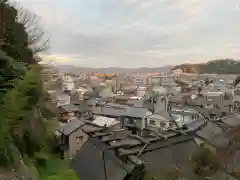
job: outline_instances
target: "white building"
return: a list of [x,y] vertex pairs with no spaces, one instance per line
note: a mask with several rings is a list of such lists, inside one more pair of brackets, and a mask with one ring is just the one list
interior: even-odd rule
[[141,97],[145,95],[147,90],[147,87],[145,86],[139,86],[137,89],[137,96],[140,96]]
[[57,107],[60,107],[61,106],[70,104],[71,100],[71,98],[69,94],[65,93],[61,93],[56,96],[57,103]]
[[173,74],[174,76],[178,76],[182,74],[183,72],[184,71],[180,68],[173,70]]
[[147,86],[148,84],[148,76],[147,75],[143,75],[137,74],[139,75],[134,75],[133,78],[134,84],[138,86]]
[[71,76],[65,75],[67,76],[63,76],[62,79],[62,91],[67,91],[65,90],[72,91],[74,89],[75,85],[73,78]]

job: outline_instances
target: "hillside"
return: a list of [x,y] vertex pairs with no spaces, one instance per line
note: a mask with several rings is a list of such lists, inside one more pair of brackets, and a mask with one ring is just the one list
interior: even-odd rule
[[192,64],[184,64],[178,65],[172,68],[173,70],[176,69],[180,68],[184,70],[184,72],[195,73],[200,73],[219,74],[240,74],[240,61],[231,59],[220,59],[218,60],[214,60],[206,62],[208,63]]

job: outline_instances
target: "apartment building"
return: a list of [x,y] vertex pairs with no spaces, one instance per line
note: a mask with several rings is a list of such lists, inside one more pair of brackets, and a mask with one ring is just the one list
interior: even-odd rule
[[134,85],[141,86],[147,86],[149,82],[149,80],[148,75],[144,74],[137,74],[133,76],[133,79]]

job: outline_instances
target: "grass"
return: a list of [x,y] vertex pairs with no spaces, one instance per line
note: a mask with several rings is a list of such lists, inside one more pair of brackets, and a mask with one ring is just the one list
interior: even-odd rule
[[54,155],[49,155],[46,157],[46,161],[44,166],[38,165],[37,168],[40,175],[40,180],[46,180],[51,176],[60,174],[60,173],[68,171],[70,168],[70,162],[66,160],[62,160],[57,157]]

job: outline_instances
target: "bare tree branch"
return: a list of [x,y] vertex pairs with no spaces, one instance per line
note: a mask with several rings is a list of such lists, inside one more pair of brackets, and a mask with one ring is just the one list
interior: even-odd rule
[[49,49],[49,37],[48,39],[43,29],[40,24],[40,18],[35,14],[26,9],[19,5],[17,6],[18,12],[18,16],[17,20],[24,25],[28,34],[28,44],[31,49],[32,50],[34,55],[47,50]]

